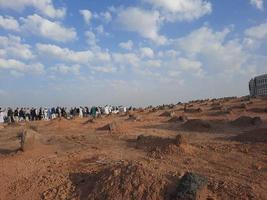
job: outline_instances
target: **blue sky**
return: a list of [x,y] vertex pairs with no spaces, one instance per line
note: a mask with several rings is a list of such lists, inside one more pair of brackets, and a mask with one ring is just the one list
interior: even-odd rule
[[263,73],[267,73],[267,23],[266,0],[226,0],[222,1],[208,0],[134,0],[130,1],[120,0],[37,0],[0,0],[0,97],[2,106],[9,106],[102,105],[109,104],[142,106],[153,104],[173,103],[201,98],[209,98],[227,96],[239,96],[248,94],[248,82],[251,77]]

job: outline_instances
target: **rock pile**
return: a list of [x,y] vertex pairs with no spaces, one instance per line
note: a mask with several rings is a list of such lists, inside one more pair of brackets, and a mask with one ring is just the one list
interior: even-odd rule
[[206,177],[194,173],[188,172],[181,178],[181,179],[179,182],[176,193],[175,200],[203,200],[207,198],[207,187],[208,181]]

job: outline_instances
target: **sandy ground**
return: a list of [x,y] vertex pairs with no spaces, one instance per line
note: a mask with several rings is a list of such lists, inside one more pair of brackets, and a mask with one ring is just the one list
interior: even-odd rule
[[[102,180],[98,173],[124,162],[135,162],[141,165],[143,170],[164,181],[166,188],[162,197],[150,194],[139,199],[171,199],[170,195],[180,179],[185,172],[193,172],[208,177],[208,199],[267,199],[267,114],[264,110],[267,106],[267,100],[259,99],[249,99],[238,99],[197,102],[187,104],[188,111],[184,113],[184,105],[162,106],[157,108],[141,109],[131,113],[137,116],[137,120],[131,119],[128,114],[107,116],[99,118],[91,122],[86,119],[44,121],[18,124],[6,126],[0,130],[0,200],[23,199],[23,200],[40,199],[116,199],[113,189],[115,182],[102,184]],[[19,150],[20,144],[17,134],[30,127],[37,132],[36,143],[33,149],[23,152]],[[179,133],[186,138],[187,142],[182,148],[164,150],[164,142],[175,138]],[[170,121],[173,117],[186,115],[188,119],[199,119],[211,125],[202,127],[197,124],[185,124],[188,122]],[[237,123],[231,122],[241,116],[260,117],[262,124]],[[139,185],[148,184],[152,178],[145,178],[138,182],[136,191],[141,192]],[[139,144],[137,139],[139,135],[156,137],[147,137],[148,142]],[[105,125],[116,122],[115,131],[106,130]],[[97,194],[102,192],[110,194],[104,198]],[[201,112],[195,112],[197,108],[201,108]],[[127,188],[127,190],[134,192],[135,189]],[[155,149],[149,147],[156,145]],[[114,178],[108,176],[107,180]],[[143,176],[148,177],[145,172]]]

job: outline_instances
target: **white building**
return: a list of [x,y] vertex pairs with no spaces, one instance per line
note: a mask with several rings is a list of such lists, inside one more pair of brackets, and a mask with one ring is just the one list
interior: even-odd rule
[[267,96],[267,74],[263,74],[265,75],[261,75],[254,78],[250,80],[249,85],[250,96]]

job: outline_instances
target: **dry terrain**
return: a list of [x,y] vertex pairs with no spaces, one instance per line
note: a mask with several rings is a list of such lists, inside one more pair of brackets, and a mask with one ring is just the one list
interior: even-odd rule
[[[197,101],[186,104],[168,105],[135,110],[125,114],[103,116],[96,119],[85,118],[69,120],[61,119],[6,125],[0,128],[0,200],[29,200],[33,199],[60,200],[75,200],[82,199],[109,200],[146,199],[150,200],[177,199],[177,185],[185,173],[190,172],[195,173],[207,178],[207,187],[204,193],[205,199],[267,199],[267,100],[259,98],[255,99],[245,98],[239,98]],[[22,152],[19,136],[25,129],[34,133],[34,142]]]

